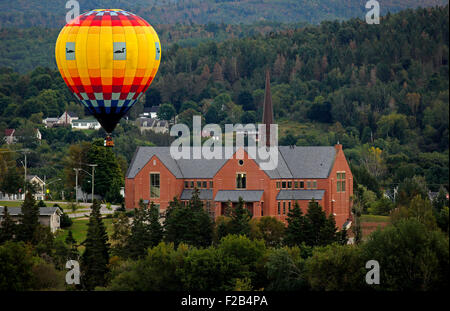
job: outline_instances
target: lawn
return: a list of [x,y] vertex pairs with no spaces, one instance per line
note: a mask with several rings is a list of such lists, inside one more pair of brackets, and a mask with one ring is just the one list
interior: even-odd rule
[[[15,207],[19,207],[22,205],[23,201],[0,201],[0,206]],[[57,203],[60,207],[64,208],[68,208],[68,204],[66,203],[59,202]],[[49,207],[53,206],[56,203],[46,203],[46,206]]]
[[[71,227],[62,229],[57,232],[56,236],[56,240],[60,240],[64,241],[68,234],[69,230],[72,231],[73,236],[77,243],[78,244],[82,242],[86,239],[87,231],[87,225],[90,219],[72,219],[73,223]],[[112,234],[112,218],[102,218],[109,236]],[[85,248],[80,246],[79,250],[81,251]]]

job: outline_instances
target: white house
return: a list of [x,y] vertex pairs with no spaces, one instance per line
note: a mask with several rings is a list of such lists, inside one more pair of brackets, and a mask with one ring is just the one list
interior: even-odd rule
[[100,129],[101,125],[100,124],[97,120],[91,119],[87,119],[81,120],[73,120],[72,123],[72,128],[75,129],[93,129],[97,130]]

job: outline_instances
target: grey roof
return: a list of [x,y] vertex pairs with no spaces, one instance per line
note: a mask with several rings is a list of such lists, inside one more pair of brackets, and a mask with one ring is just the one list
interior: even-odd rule
[[[200,200],[213,200],[213,190],[211,189],[200,189],[199,192],[199,196]],[[180,197],[180,200],[190,200],[193,194],[194,190],[192,189],[184,189]]]
[[[265,173],[272,179],[303,178],[327,178],[333,166],[336,154],[335,147],[316,147],[280,146],[278,149],[278,164],[274,170],[265,170]],[[201,159],[184,159],[174,160],[170,154],[170,147],[138,147],[132,160],[127,174],[127,178],[134,178],[137,174],[153,155],[157,156],[170,171],[174,174],[176,178],[213,178],[216,174],[228,160],[224,157],[221,159],[213,159],[209,160]],[[257,153],[255,161],[258,165],[268,160],[262,160]]]
[[322,146],[307,147],[289,146],[280,146],[279,150],[285,162],[289,168],[293,178],[327,178],[333,166],[336,154],[336,150],[334,147]]
[[253,202],[260,201],[264,191],[262,190],[219,190],[216,195],[214,201],[221,202],[227,202],[229,201],[234,202],[238,202],[240,196],[246,202]]
[[[61,213],[61,210],[57,207],[41,207],[40,210],[40,214],[41,216],[48,215],[46,216],[53,215],[58,209]],[[8,207],[8,213],[15,216],[21,214],[21,208],[19,207]],[[0,214],[3,215],[4,211],[4,207],[0,207]]]
[[325,190],[312,190],[305,189],[301,190],[280,190],[278,194],[276,199],[279,200],[309,200],[313,199],[320,200],[322,199],[325,192]]

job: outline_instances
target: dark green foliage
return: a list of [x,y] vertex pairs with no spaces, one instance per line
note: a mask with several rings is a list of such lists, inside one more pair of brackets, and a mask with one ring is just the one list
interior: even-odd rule
[[109,258],[109,248],[108,237],[105,226],[102,220],[100,212],[100,203],[96,200],[93,201],[91,214],[89,218],[88,228],[86,240],[81,244],[85,246],[85,250],[81,257],[81,281],[84,288],[88,290],[92,290],[97,286],[106,286],[106,276],[109,270],[108,268]]
[[306,260],[306,276],[310,285],[313,290],[339,291],[362,290],[369,288],[365,281],[365,275],[367,271],[365,268],[365,259],[360,248],[352,245],[341,245],[333,244],[325,247],[321,247],[315,248],[311,257]]
[[270,252],[266,265],[267,269],[267,276],[270,283],[267,288],[268,291],[291,291],[306,290],[308,287],[304,269],[304,259],[300,256],[300,252],[298,248],[289,249],[283,248],[275,249]]
[[31,193],[27,192],[25,199],[21,207],[20,223],[18,227],[17,236],[18,241],[31,242],[36,242],[33,238],[35,231],[39,224],[38,222],[39,218],[39,207],[37,207],[35,200]]
[[231,215],[231,219],[228,225],[228,234],[244,235],[249,236],[250,232],[250,226],[249,222],[251,218],[250,212],[244,206],[245,203],[241,197],[239,197],[239,201],[236,205],[236,207],[232,209]]
[[449,238],[439,231],[431,231],[424,225],[413,219],[403,219],[393,226],[389,226],[382,230],[375,231],[369,238],[367,242],[362,246],[365,258],[370,259],[376,259],[380,265],[380,288],[386,290],[408,290],[412,291],[435,290],[441,290],[448,289],[449,285]]
[[14,236],[16,233],[16,229],[17,225],[15,221],[12,218],[8,211],[8,207],[4,207],[4,211],[2,217],[1,216],[0,235],[0,244],[5,242],[8,241],[13,240]]
[[64,213],[62,213],[62,215],[60,217],[60,227],[62,228],[66,228],[71,226],[73,222],[71,218],[70,218],[68,214]]
[[203,209],[203,205],[199,198],[199,192],[196,188],[191,199],[186,207],[178,201],[172,202],[168,209],[164,223],[165,235],[165,240],[169,242],[173,242],[176,246],[181,243],[199,247],[206,247],[211,245],[213,224],[208,213]]
[[305,226],[305,218],[297,202],[295,202],[293,207],[288,213],[287,221],[288,225],[285,232],[284,243],[289,246],[300,245],[305,239],[305,234],[304,230]]
[[[103,147],[103,140],[95,140],[88,151],[87,158],[87,163],[99,165],[95,169],[95,185],[94,190],[96,194],[104,195],[110,199],[112,203],[120,202],[120,188],[123,184],[123,174],[117,159],[112,149]],[[91,190],[91,184],[86,181],[91,179],[86,179],[83,185],[84,190],[89,193]]]
[[30,246],[26,245],[22,242],[16,242],[8,241],[0,246],[0,291],[23,291],[31,289],[33,278],[32,267],[33,263],[32,250]]

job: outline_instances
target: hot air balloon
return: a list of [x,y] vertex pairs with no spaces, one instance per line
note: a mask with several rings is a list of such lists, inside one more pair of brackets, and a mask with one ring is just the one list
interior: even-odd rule
[[160,64],[161,52],[160,42],[157,34],[151,25],[135,14],[119,9],[100,9],[90,11],[81,15],[66,25],[61,31],[56,42],[55,53],[57,66],[65,82],[72,92],[99,122],[108,134],[105,140],[105,146],[114,146],[111,134],[120,120],[148,89],[156,74]]

